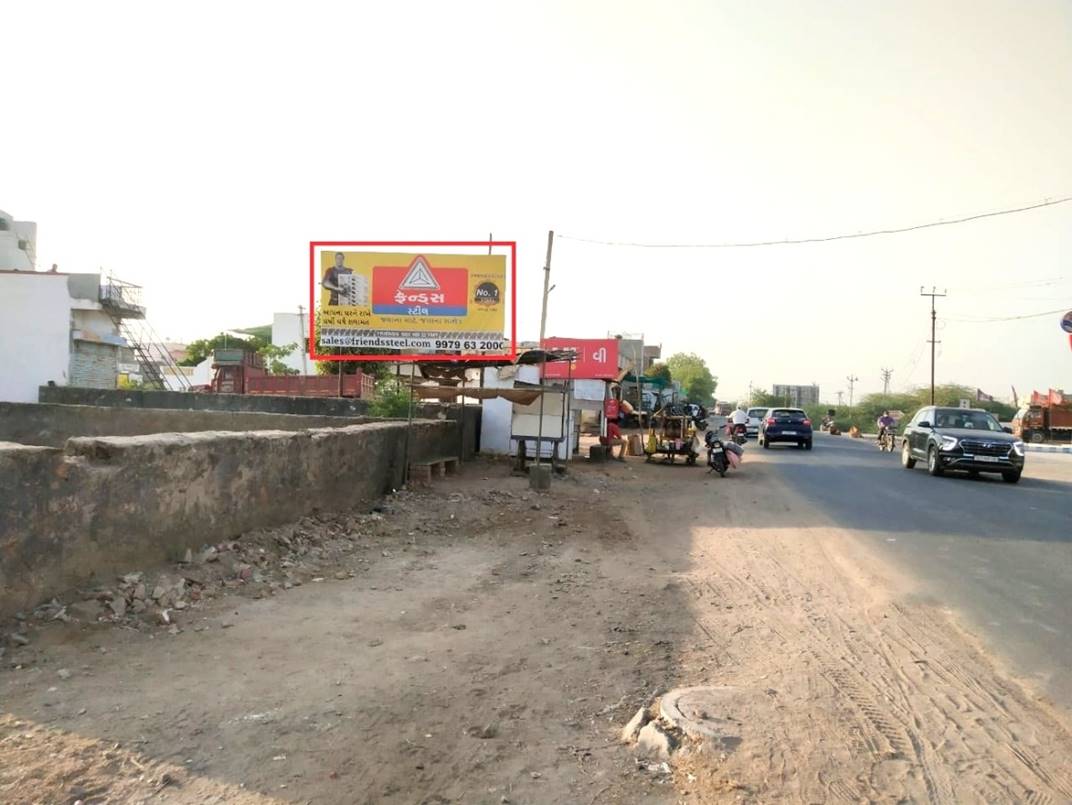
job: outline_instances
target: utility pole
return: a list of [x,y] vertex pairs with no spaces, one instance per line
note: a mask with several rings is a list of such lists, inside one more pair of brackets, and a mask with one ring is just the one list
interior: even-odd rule
[[850,410],[853,406],[854,392],[854,384],[860,379],[856,376],[851,375],[846,378],[849,383],[849,404]]
[[890,369],[882,368],[881,372],[883,379],[884,388],[883,393],[884,395],[888,395],[889,391],[889,387],[890,379],[892,375],[893,371]]
[[305,342],[306,346],[301,352],[303,367],[303,375],[308,375],[308,370],[307,360],[308,356],[308,340],[306,334],[304,320],[304,309],[303,305],[298,305],[299,323],[299,345]]
[[548,296],[550,291],[549,282],[554,233],[553,231],[549,231],[548,236],[546,257],[544,269],[545,274],[544,279],[540,331],[539,337],[540,341],[539,345],[542,350],[545,336]]
[[838,399],[838,407],[841,408],[843,403],[843,396],[844,392],[843,391],[839,391],[837,392],[836,392]]
[[644,338],[642,333],[640,341],[641,349],[641,353],[638,357],[635,344],[634,347],[634,355],[635,363],[633,371],[636,384],[637,405],[636,412],[638,428],[643,429],[643,403],[641,382],[640,378],[641,372],[642,353],[644,342]]
[[931,292],[926,292],[921,285],[920,296],[927,296],[931,297],[931,338],[929,342],[931,345],[931,372],[930,395],[930,404],[935,405],[935,348],[937,343],[936,338],[936,314],[935,301],[936,297],[945,297],[948,292],[937,293],[934,285]]

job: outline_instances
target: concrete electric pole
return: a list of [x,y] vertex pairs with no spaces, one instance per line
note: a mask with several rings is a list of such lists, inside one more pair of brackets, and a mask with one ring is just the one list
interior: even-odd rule
[[837,392],[836,392],[838,399],[838,408],[842,407],[843,401],[843,396],[844,392],[843,391],[839,391]]
[[890,379],[893,372],[892,370],[883,368],[881,371],[884,386],[883,387],[883,394],[888,396],[889,390]]
[[938,297],[945,297],[948,292],[937,293],[936,288],[932,286],[932,292],[926,292],[921,285],[920,296],[929,296],[931,299],[931,338],[929,342],[931,345],[931,371],[930,394],[930,404],[935,405],[935,348],[937,343],[936,338],[936,318],[935,299]]
[[539,338],[540,341],[539,346],[542,350],[545,336],[548,297],[550,290],[549,284],[551,261],[554,235],[553,231],[549,231],[548,236],[547,249],[544,270],[545,274],[544,279],[540,329]]
[[849,404],[850,410],[853,406],[854,394],[854,384],[860,379],[856,376],[851,375],[846,378],[849,383]]

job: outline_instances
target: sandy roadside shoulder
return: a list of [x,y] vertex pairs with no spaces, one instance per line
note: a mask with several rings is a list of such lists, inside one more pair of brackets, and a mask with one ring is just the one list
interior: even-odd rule
[[[724,750],[678,758],[680,781],[693,783],[704,801],[725,801],[738,796],[759,801],[818,802],[823,801],[1072,802],[1072,735],[1062,713],[1006,671],[958,621],[956,615],[917,597],[911,580],[879,557],[851,531],[832,526],[814,506],[779,483],[761,454],[752,451],[745,464],[749,475],[708,483],[703,494],[679,487],[664,488],[656,505],[637,508],[634,519],[653,541],[670,527],[691,531],[689,570],[669,575],[689,593],[698,644],[678,657],[682,685],[714,685],[730,687],[727,716],[738,734]],[[686,514],[697,501],[704,507],[700,516]],[[764,506],[755,505],[762,489]]]

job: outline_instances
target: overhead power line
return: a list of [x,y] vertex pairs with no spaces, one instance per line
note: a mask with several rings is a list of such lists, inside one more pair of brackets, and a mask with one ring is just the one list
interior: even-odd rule
[[1065,313],[1069,309],[1064,307],[1058,309],[1023,315],[1002,317],[969,317],[965,318],[949,317],[942,317],[947,321],[966,323],[990,323],[1029,319]]
[[819,243],[903,233],[930,228],[954,225],[994,217],[1024,212],[1066,203],[1072,200],[1072,195],[1056,199],[1048,199],[1025,206],[975,214],[953,219],[947,219],[897,228],[887,228],[855,233],[793,239],[741,242],[707,243],[655,243],[605,240],[558,234],[559,238],[578,242],[619,247],[650,248],[713,249],[762,247]]
[[1034,290],[1059,284],[1069,278],[1065,276],[1058,276],[1049,278],[1042,278],[1011,283],[1005,283],[994,285],[983,285],[975,284],[968,286],[951,286],[950,290],[957,291],[958,295],[976,295],[999,290]]

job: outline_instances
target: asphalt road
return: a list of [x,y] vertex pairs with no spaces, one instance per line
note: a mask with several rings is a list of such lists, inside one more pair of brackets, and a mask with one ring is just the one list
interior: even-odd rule
[[997,656],[1034,682],[1061,707],[1072,712],[1072,457],[1028,453],[1024,476],[1018,485],[1004,484],[998,475],[971,479],[960,473],[932,479],[919,463],[912,472],[901,468],[899,454],[880,453],[873,443],[816,434],[813,452],[786,446],[764,451],[775,471],[790,487],[813,501],[836,526],[852,529],[919,582],[921,596],[957,611]]

